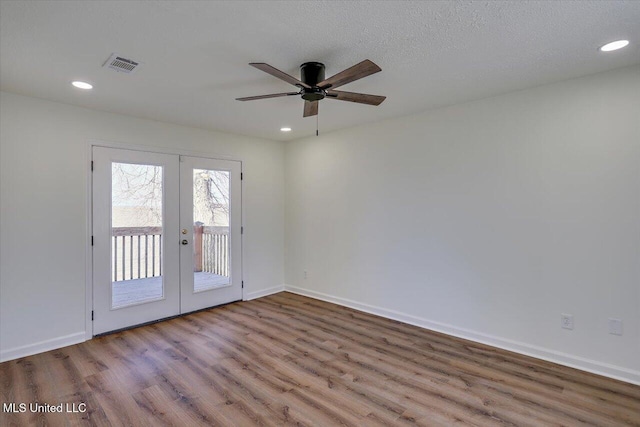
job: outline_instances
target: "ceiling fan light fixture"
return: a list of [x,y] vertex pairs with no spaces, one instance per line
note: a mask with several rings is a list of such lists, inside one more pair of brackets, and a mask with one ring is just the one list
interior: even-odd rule
[[302,89],[302,99],[306,100],[307,101],[316,101],[324,99],[326,95],[326,91],[322,89],[314,87],[315,88],[309,89]]
[[629,44],[629,40],[618,40],[606,44],[600,47],[599,50],[603,52],[608,52],[617,50],[625,47]]

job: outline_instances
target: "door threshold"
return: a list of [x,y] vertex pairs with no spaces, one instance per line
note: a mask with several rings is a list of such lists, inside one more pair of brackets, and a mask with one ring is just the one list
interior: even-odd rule
[[146,326],[182,317],[200,312],[233,304],[242,301],[242,299],[233,301],[213,306],[207,307],[189,312],[179,314],[159,319],[138,324],[122,328],[93,335],[92,339],[93,338],[101,337],[113,334]]

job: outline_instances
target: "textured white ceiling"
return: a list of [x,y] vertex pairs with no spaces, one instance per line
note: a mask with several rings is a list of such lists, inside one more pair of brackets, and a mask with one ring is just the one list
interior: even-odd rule
[[[320,132],[363,124],[633,64],[640,63],[640,1],[440,1],[418,2],[255,1],[205,2],[173,1],[0,1],[0,86],[3,90],[103,110],[198,127],[286,141],[315,133],[316,118],[302,118],[303,101],[296,97],[237,102],[236,97],[291,91],[296,88],[247,65],[251,62],[264,62],[298,77],[300,63],[314,61],[325,62],[328,77],[366,58],[380,65],[382,72],[345,86],[341,90],[386,95],[388,100],[376,107],[326,99],[320,102]],[[100,66],[114,52],[144,63],[134,75],[119,74]],[[622,38],[631,39],[631,45],[623,50],[606,54],[596,51],[600,44]],[[86,93],[70,87],[69,82],[78,79],[94,83],[94,90]],[[281,125],[294,128],[288,135],[278,131]]]

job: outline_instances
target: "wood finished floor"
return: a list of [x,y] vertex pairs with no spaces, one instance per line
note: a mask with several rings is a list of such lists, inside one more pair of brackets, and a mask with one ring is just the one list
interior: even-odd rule
[[234,304],[95,339],[84,343],[0,364],[0,402],[86,403],[88,412],[76,414],[30,413],[0,413],[0,426],[51,425],[88,425],[175,426],[208,425],[297,425],[320,426],[347,425],[513,425],[517,426],[586,425],[640,425],[640,387],[429,331],[331,304],[285,292],[256,300]]

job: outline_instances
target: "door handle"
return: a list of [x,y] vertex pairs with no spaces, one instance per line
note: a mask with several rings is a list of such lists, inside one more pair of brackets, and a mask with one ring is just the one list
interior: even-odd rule
[[187,245],[188,244],[188,240],[184,239],[181,241],[182,246],[183,245]]

